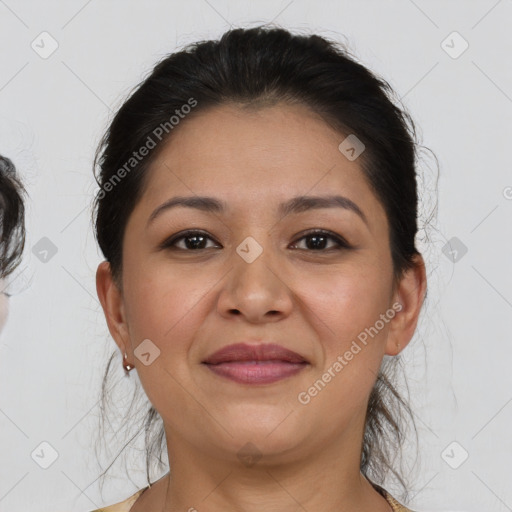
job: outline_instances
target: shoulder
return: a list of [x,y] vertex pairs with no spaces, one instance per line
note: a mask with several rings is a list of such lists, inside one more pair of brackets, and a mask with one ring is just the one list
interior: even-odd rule
[[90,512],[129,512],[132,506],[138,498],[145,490],[147,488],[143,488],[128,498],[121,502],[92,511]]
[[392,508],[393,512],[414,512],[401,504],[388,493],[385,490],[385,496],[384,496]]
[[386,500],[392,508],[393,512],[414,512],[400,503],[387,491],[382,487],[372,482],[371,483],[373,486]]

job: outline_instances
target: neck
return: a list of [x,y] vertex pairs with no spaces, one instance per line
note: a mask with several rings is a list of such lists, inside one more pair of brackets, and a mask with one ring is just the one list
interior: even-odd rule
[[165,475],[143,494],[132,508],[131,512],[150,510],[171,512],[196,511],[227,512],[241,510],[245,512],[258,512],[262,510],[285,512],[295,512],[301,509],[309,512],[322,511],[348,512],[355,510],[362,512],[390,512],[392,508],[359,471],[360,452],[361,444],[356,442],[342,446],[332,446],[307,454],[297,455],[283,463],[283,457],[275,458],[264,456],[252,465],[242,463],[236,456],[230,459],[215,457],[191,446],[184,439],[171,435],[166,435],[172,474]]

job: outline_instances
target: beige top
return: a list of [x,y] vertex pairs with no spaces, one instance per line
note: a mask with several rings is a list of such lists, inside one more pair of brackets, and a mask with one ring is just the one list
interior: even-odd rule
[[[134,494],[124,501],[102,508],[90,512],[129,512],[131,508],[140,495],[149,487],[145,487]],[[397,501],[384,489],[376,484],[372,483],[376,490],[381,493],[390,505],[393,511],[394,512],[414,512],[407,508],[402,505]]]

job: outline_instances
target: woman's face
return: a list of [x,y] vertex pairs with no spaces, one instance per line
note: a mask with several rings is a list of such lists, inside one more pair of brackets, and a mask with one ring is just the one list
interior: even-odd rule
[[0,332],[1,332],[6,322],[8,314],[8,298],[5,292],[6,283],[4,279],[0,279]]
[[[396,344],[406,345],[414,331],[418,311],[397,313],[405,287],[394,290],[386,213],[362,175],[359,159],[349,160],[337,147],[345,139],[305,107],[280,105],[250,112],[233,106],[216,107],[182,122],[151,168],[147,188],[128,220],[123,243],[122,296],[112,284],[106,262],[98,270],[98,290],[114,339],[135,366],[148,397],[164,421],[168,443],[181,438],[210,456],[233,458],[248,441],[268,457],[292,458],[351,437],[355,451],[359,449],[367,402],[384,354],[397,354]],[[278,344],[299,354],[308,362],[296,373],[271,383],[240,383],[217,374],[203,362],[218,349],[239,342]],[[191,198],[207,196],[225,204],[222,211],[181,206],[158,208],[176,196]],[[279,209],[300,196],[323,198],[334,196],[345,198],[324,207],[311,207],[313,202],[296,203],[297,208]],[[185,237],[184,230],[200,230],[204,238]],[[337,245],[335,236],[346,241],[347,247]],[[324,240],[318,229],[333,233]],[[173,244],[165,242],[181,232]]]

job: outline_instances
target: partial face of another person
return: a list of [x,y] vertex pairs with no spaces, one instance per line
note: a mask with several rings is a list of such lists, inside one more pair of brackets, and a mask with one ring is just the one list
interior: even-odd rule
[[8,312],[8,288],[13,280],[12,273],[19,264],[25,241],[25,214],[23,198],[24,189],[17,176],[13,163],[7,158],[0,155],[0,333],[6,323]]
[[1,332],[6,322],[8,314],[8,297],[5,292],[6,283],[4,279],[0,279],[0,332]]
[[[286,460],[329,447],[345,434],[363,428],[368,398],[384,355],[395,355],[412,338],[418,311],[411,293],[417,285],[414,275],[394,287],[387,215],[367,182],[357,159],[351,162],[337,149],[344,137],[305,107],[281,105],[251,111],[227,105],[206,111],[182,122],[149,170],[147,186],[128,221],[123,242],[122,295],[110,280],[106,262],[98,271],[98,288],[113,336],[123,352],[134,362],[146,393],[164,421],[168,438],[181,438],[213,457],[233,457],[249,441],[268,456]],[[297,373],[270,383],[239,383],[215,372],[203,362],[219,349],[238,342],[278,344],[299,354],[306,361]],[[223,207],[199,208],[184,206],[162,207],[167,201],[177,197],[209,196]],[[294,199],[301,196],[342,199],[313,202]],[[150,365],[139,359],[141,345],[149,355]],[[322,377],[316,392],[310,388]]]

